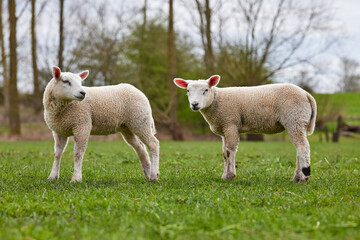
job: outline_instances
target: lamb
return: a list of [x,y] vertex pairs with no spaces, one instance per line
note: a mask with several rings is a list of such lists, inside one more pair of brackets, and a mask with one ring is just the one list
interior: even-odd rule
[[[51,180],[59,178],[59,172],[61,157],[66,146],[70,136],[74,136],[74,170],[71,182],[78,182],[82,180],[82,161],[87,145],[89,135],[106,135],[120,132],[127,143],[135,150],[138,155],[144,171],[146,179],[153,181],[158,180],[159,170],[159,142],[154,135],[156,132],[151,108],[148,100],[142,92],[130,84],[122,84],[110,86],[96,87],[82,87],[82,81],[86,79],[89,73],[87,70],[77,74],[69,72],[62,72],[57,66],[53,66],[52,71],[53,77],[46,87],[43,98],[44,112],[44,118],[50,130],[52,131],[55,143],[54,147],[55,153],[53,165],[49,178]],[[145,146],[146,145],[150,151],[151,162]]]
[[210,126],[211,131],[221,137],[223,142],[224,169],[222,179],[232,179],[236,176],[235,163],[235,155],[237,151],[240,133],[263,133],[270,134],[277,133],[287,130],[291,140],[297,151],[297,156],[296,167],[293,179],[294,182],[306,182],[310,177],[310,147],[306,135],[311,135],[315,127],[316,111],[317,107],[314,98],[308,93],[302,89],[292,84],[274,84],[252,87],[236,87],[220,88],[216,87],[220,80],[220,75],[214,75],[206,80],[186,80],[179,78],[174,78],[174,83],[179,87],[187,90],[188,99],[190,103],[190,108],[194,111],[199,111]]

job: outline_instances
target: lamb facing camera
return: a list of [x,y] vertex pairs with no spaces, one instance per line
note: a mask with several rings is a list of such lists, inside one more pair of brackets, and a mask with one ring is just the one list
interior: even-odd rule
[[[87,145],[88,139],[90,135],[107,135],[120,132],[128,144],[135,150],[138,155],[144,171],[146,179],[153,181],[158,179],[159,171],[159,143],[157,139],[154,135],[156,132],[151,108],[148,100],[144,94],[132,85],[128,84],[122,84],[110,86],[96,87],[82,87],[82,81],[86,79],[89,73],[87,70],[77,74],[69,72],[61,72],[60,68],[53,66],[52,70],[53,78],[47,85],[45,90],[43,99],[44,111],[44,117],[48,126],[52,131],[55,142],[54,148],[55,152],[54,162],[52,168],[49,178],[51,180],[59,178],[59,174],[61,157],[66,146],[70,136],[74,136],[74,171],[71,182],[77,182],[82,180],[82,161]],[[150,159],[146,149],[145,144],[148,148],[150,153]]]
[[308,93],[302,89],[292,84],[274,84],[252,87],[236,87],[220,88],[216,87],[220,80],[220,75],[215,75],[206,80],[186,80],[179,78],[174,78],[174,83],[179,87],[187,90],[188,99],[192,110],[200,112],[208,123],[212,132],[222,137],[223,145],[223,154],[225,162],[222,179],[232,179],[236,176],[235,163],[235,156],[238,146],[240,133],[261,133],[272,134],[281,132],[287,130],[291,141],[297,149],[297,156],[296,167],[293,179],[296,182],[306,182],[310,177],[310,147],[307,139],[307,135],[311,135],[315,129],[316,109],[317,107],[314,98]]

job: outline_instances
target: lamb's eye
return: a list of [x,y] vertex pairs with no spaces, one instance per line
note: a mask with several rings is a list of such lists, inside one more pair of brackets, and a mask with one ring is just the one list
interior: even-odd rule
[[62,82],[69,85],[70,87],[71,85],[71,84],[69,80],[62,80]]
[[204,94],[209,91],[207,90],[209,89],[204,89],[206,90],[202,93]]

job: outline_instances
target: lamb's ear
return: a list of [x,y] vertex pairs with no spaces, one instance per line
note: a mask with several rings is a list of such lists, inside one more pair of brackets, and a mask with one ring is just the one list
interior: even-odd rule
[[89,74],[89,72],[90,71],[86,70],[80,73],[78,73],[78,74],[82,80],[82,81],[86,79]]
[[217,84],[218,84],[220,80],[220,76],[218,75],[215,75],[211,76],[208,80],[209,87],[217,86]]
[[61,69],[58,67],[54,65],[52,68],[52,72],[53,76],[55,79],[55,80],[59,80],[60,78],[61,73]]
[[179,88],[186,89],[188,85],[188,82],[185,80],[180,78],[176,78],[172,81],[174,81],[175,85],[179,87]]

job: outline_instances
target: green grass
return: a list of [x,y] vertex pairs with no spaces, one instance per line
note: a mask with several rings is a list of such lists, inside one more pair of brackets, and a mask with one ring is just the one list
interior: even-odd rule
[[223,165],[220,142],[161,142],[160,179],[156,184],[145,181],[141,166],[131,148],[123,142],[90,142],[83,163],[83,183],[69,184],[73,171],[72,150],[74,144],[70,143],[63,157],[60,175],[60,180],[52,182],[47,180],[52,164],[53,142],[0,142],[0,239],[310,239],[360,239],[360,155],[359,140],[336,143],[319,143],[313,140],[312,145],[312,178],[305,185],[290,182],[295,166],[295,150],[290,143],[273,142],[255,143],[246,142],[240,143],[237,158],[237,177],[231,181],[222,181],[220,177],[222,173]]
[[337,118],[340,114],[342,116],[345,123],[352,125],[360,125],[360,119],[356,119],[360,117],[360,93],[337,93],[333,94],[313,94],[317,102],[317,109],[318,107],[317,116],[317,120],[327,121],[326,125],[331,133],[332,132],[336,131],[337,125]]
[[340,108],[342,116],[343,115],[349,117],[360,117],[360,93],[336,93],[332,94],[314,94],[315,98],[318,102],[320,98],[324,98],[328,97],[329,98],[329,102],[328,102],[331,106],[338,107]]

